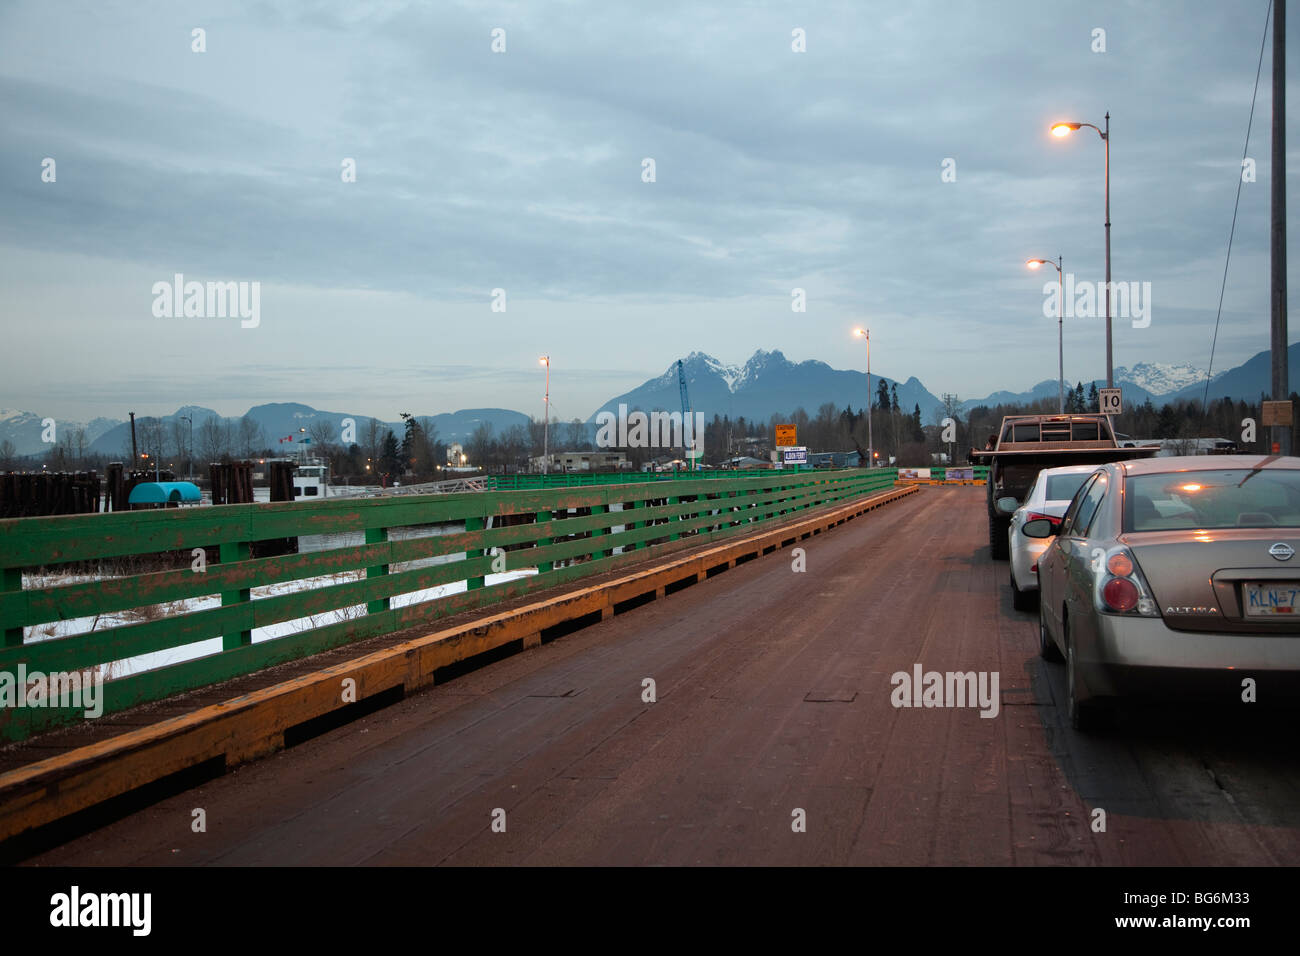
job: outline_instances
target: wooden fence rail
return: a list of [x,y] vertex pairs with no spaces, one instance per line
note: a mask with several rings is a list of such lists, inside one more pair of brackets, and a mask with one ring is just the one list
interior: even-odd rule
[[[105,714],[359,640],[420,624],[666,552],[748,531],[797,512],[892,488],[894,469],[785,473],[774,471],[749,476],[516,491],[246,504],[95,515],[0,520],[0,684],[22,666],[27,675],[87,671],[100,675]],[[41,729],[82,718],[82,711],[70,707],[4,706],[0,696],[0,738],[22,739]],[[251,557],[256,542],[327,534],[319,549],[271,557]],[[131,558],[171,553],[174,569],[131,574]],[[189,659],[141,661],[140,656],[165,651]],[[464,582],[464,590],[431,595],[418,592]]]

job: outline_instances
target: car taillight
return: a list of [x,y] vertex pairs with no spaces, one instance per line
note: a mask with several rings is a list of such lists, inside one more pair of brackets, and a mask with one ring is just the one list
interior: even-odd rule
[[1031,512],[1027,514],[1026,521],[1040,519],[1045,519],[1050,521],[1054,526],[1059,524],[1061,517],[1040,513]]
[[1125,547],[1116,547],[1104,552],[1100,548],[1094,553],[1092,567],[1096,575],[1095,603],[1098,611],[1110,614],[1130,614],[1149,617],[1159,617],[1159,610],[1145,579],[1131,553]]
[[1103,600],[1110,609],[1117,612],[1126,612],[1136,608],[1139,597],[1139,593],[1135,584],[1127,578],[1112,578],[1102,587],[1102,594]]

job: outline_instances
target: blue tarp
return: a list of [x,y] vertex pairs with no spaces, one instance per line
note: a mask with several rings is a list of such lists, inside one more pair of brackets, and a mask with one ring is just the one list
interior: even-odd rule
[[136,485],[129,495],[129,504],[151,504],[172,502],[183,503],[198,503],[201,499],[201,491],[193,482],[181,481],[171,481],[169,482],[147,482]]

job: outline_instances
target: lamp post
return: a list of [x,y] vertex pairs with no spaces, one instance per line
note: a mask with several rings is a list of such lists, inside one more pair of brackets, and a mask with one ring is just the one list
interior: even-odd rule
[[549,440],[549,354],[541,357],[540,361],[542,365],[546,367],[546,387],[544,403],[545,410],[544,425],[544,444],[543,467],[543,474],[548,474]]
[[1103,129],[1089,123],[1065,122],[1054,124],[1050,130],[1057,138],[1062,138],[1085,126],[1092,128],[1098,132],[1104,144],[1105,154],[1105,285],[1106,311],[1106,354],[1107,388],[1113,387],[1113,365],[1111,299],[1111,225],[1109,209],[1109,111],[1105,115],[1105,128]]
[[867,360],[867,382],[868,400],[867,404],[868,426],[868,468],[875,468],[875,461],[872,432],[872,400],[871,387],[869,330],[858,328],[854,330],[854,334],[866,340]]
[[192,461],[193,447],[192,420],[192,416],[179,416],[180,420],[188,421],[189,427],[189,442],[190,452],[188,462],[188,473],[187,477],[192,481],[193,475]]
[[1063,258],[1059,255],[1056,263],[1049,259],[1031,259],[1027,261],[1028,268],[1036,269],[1045,264],[1050,264],[1057,268],[1058,272],[1058,393],[1059,411],[1064,414],[1063,359]]

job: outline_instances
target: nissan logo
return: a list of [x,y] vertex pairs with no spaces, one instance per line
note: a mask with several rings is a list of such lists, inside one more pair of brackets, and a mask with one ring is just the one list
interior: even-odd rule
[[1279,542],[1270,547],[1269,552],[1274,558],[1280,561],[1285,561],[1290,559],[1295,553],[1294,549],[1284,543]]

